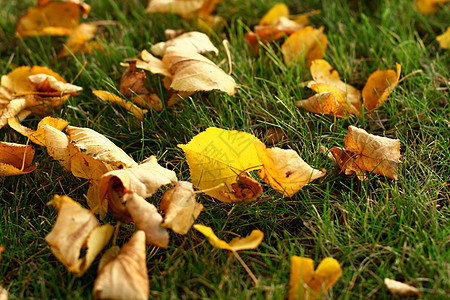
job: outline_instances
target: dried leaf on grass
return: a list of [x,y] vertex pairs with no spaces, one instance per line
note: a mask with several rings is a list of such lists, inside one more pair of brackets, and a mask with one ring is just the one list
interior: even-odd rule
[[384,278],[384,283],[390,292],[395,295],[406,296],[414,296],[421,297],[421,295],[420,291],[416,288],[407,284],[394,280],[388,278]]
[[185,15],[198,11],[202,7],[206,0],[150,0],[146,10],[149,13],[172,13],[176,14]]
[[393,89],[397,86],[400,77],[401,71],[401,66],[397,62],[396,67],[396,71],[392,70],[378,70],[371,74],[367,81],[365,86],[362,91],[365,106],[369,111],[374,109],[378,107],[384,103],[391,93]]
[[36,168],[36,166],[31,166],[32,161],[35,153],[35,148],[31,145],[25,145],[13,143],[4,142],[0,142],[0,177],[10,176],[17,175],[25,174],[34,171]]
[[281,47],[285,62],[288,66],[296,63],[303,62],[306,66],[310,66],[313,60],[323,58],[327,44],[327,36],[323,32],[323,27],[315,29],[310,26],[306,26],[308,27],[302,28],[295,32],[285,41]]
[[446,32],[436,37],[436,41],[437,40],[439,44],[442,49],[449,49],[450,47],[450,27],[447,27]]
[[318,298],[320,299],[323,293],[326,292],[338,281],[342,274],[342,270],[338,261],[332,258],[328,257],[322,260],[315,271],[313,259],[296,256],[291,256],[291,272],[289,284],[289,291],[288,298],[289,300],[300,299],[306,299],[313,300]]
[[98,27],[96,24],[86,23],[81,23],[78,27],[74,28],[60,52],[57,57],[59,59],[66,56],[71,55],[71,52],[75,54],[84,53],[89,53],[95,50],[101,50],[102,46],[97,42],[92,40],[94,37]]
[[139,119],[143,121],[144,115],[144,114],[148,112],[147,110],[143,109],[140,108],[133,103],[107,91],[101,90],[95,90],[93,91],[92,91],[94,95],[103,100],[118,104],[124,108]]
[[216,248],[233,251],[249,250],[257,248],[261,243],[264,237],[264,233],[259,230],[253,230],[250,235],[244,238],[240,238],[238,237],[234,238],[228,243],[218,238],[210,227],[198,224],[195,224],[193,227],[207,237],[211,245]]
[[98,275],[94,283],[94,297],[97,299],[148,299],[149,295],[149,281],[146,260],[146,256],[145,235],[143,231],[138,231],[134,233],[129,242],[122,246],[119,253],[114,257],[109,259],[99,270]]
[[449,1],[450,0],[416,0],[415,3],[415,5],[421,13],[425,14],[429,14],[435,12],[439,9],[441,5]]
[[397,181],[398,177],[397,170],[401,155],[400,152],[400,141],[396,139],[392,139],[373,135],[368,133],[364,130],[349,125],[348,132],[345,138],[345,149],[335,147],[329,150],[338,162],[339,166],[344,173],[348,175],[352,174],[356,174],[359,179],[365,179],[366,170],[373,173],[383,175]]
[[[154,74],[158,74],[169,77],[173,76],[169,73],[169,72],[166,65],[164,64],[162,60],[155,57],[150,53],[146,50],[142,50],[141,55],[142,60],[137,58],[133,59],[136,61],[136,67],[142,69],[149,71]],[[121,63],[122,66],[130,66],[130,62],[124,62],[126,63]]]
[[49,117],[45,117],[38,123],[36,131],[26,127],[20,124],[17,118],[10,118],[8,121],[9,126],[18,132],[25,136],[29,137],[32,142],[41,146],[45,146],[44,128],[40,126],[44,125],[48,125],[58,130],[62,130],[70,123],[65,120],[57,118]]
[[154,45],[150,48],[151,52],[155,55],[163,57],[166,51],[170,47],[175,47],[183,50],[187,52],[204,53],[209,52],[213,52],[218,56],[219,51],[212,43],[208,36],[200,32],[195,31],[184,33],[166,42],[161,42]]
[[[78,276],[82,276],[92,263],[96,257],[108,242],[113,232],[113,227],[109,224],[101,226],[93,214],[69,197],[55,195],[50,204],[56,207],[58,211],[58,216],[55,224],[51,232],[46,236],[45,240],[50,244],[51,250],[58,260],[64,264],[69,271],[74,272]],[[85,255],[80,257],[82,247],[87,249]]]

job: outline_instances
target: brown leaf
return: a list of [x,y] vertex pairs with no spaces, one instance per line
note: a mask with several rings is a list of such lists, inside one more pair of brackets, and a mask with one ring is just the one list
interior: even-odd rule
[[118,255],[109,261],[100,269],[97,277],[94,283],[94,297],[97,299],[148,299],[149,295],[149,281],[146,260],[145,235],[143,231],[138,231],[134,233],[129,242],[123,245]]
[[232,189],[231,193],[234,197],[240,201],[252,201],[257,199],[261,195],[263,190],[261,184],[257,181],[247,176],[247,172],[239,175],[236,182],[231,184]]
[[119,91],[125,96],[131,96],[135,94],[149,94],[149,92],[144,85],[146,76],[144,71],[137,71],[136,66],[136,61],[131,60],[133,61],[129,61],[129,65],[122,75],[120,79],[120,84]]
[[0,177],[10,176],[17,175],[25,174],[34,171],[36,168],[36,166],[30,166],[32,162],[34,156],[35,150],[32,145],[23,145],[14,143],[0,142]]
[[187,234],[188,230],[190,229],[201,212],[203,208],[202,204],[196,202],[195,194],[192,183],[183,181],[176,182],[175,187],[167,191],[164,195],[159,208],[165,213],[164,221],[161,226],[172,229],[175,233],[182,234]]
[[388,278],[384,278],[384,283],[390,292],[395,295],[406,296],[414,296],[421,297],[421,295],[420,291],[416,288],[404,283],[394,280]]

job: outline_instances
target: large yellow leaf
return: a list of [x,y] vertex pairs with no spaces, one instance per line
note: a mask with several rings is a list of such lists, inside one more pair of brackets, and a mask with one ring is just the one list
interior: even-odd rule
[[261,163],[256,151],[255,144],[261,142],[254,136],[244,132],[232,131],[211,127],[197,135],[187,144],[177,146],[184,150],[191,174],[191,180],[195,187],[201,190],[206,190],[205,193],[210,196],[224,202],[236,202],[244,200],[236,197],[233,191],[232,184],[237,184],[238,175],[246,171],[261,168]]
[[13,143],[0,142],[0,177],[10,176],[24,174],[34,171],[36,168],[36,166],[30,166],[32,162],[34,156],[35,150],[32,145],[25,145]]
[[256,143],[255,145],[259,159],[260,159],[263,166],[262,167],[258,174],[265,182],[271,185],[274,189],[287,196],[291,197],[304,186],[310,182],[325,175],[325,170],[321,171],[313,168],[300,158],[297,152],[289,149],[287,150],[276,147],[270,148],[266,148],[262,143]]
[[198,224],[195,224],[193,227],[207,237],[211,245],[216,248],[233,251],[249,250],[257,248],[261,243],[264,237],[263,231],[258,230],[253,230],[250,235],[244,238],[234,238],[228,243],[218,238],[210,227]]
[[62,130],[70,123],[62,119],[50,117],[45,117],[38,123],[37,130],[35,131],[20,124],[16,118],[10,118],[8,121],[9,126],[18,132],[30,138],[31,141],[41,146],[45,146],[44,129],[41,125],[48,125],[58,130]]

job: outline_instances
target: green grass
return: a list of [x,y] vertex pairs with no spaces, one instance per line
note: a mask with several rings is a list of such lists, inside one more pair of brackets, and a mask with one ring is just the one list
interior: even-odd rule
[[[369,117],[342,119],[314,114],[295,108],[294,101],[310,96],[311,92],[299,84],[310,79],[309,70],[299,65],[287,67],[283,64],[279,43],[261,49],[259,56],[252,55],[242,35],[277,1],[224,1],[216,11],[227,20],[227,26],[210,37],[221,52],[217,58],[210,56],[217,64],[227,57],[220,40],[228,38],[233,62],[233,76],[240,86],[234,97],[218,92],[196,94],[161,112],[150,111],[140,124],[122,108],[103,104],[90,92],[95,89],[116,90],[123,68],[119,63],[155,43],[164,40],[164,28],[196,29],[194,22],[169,14],[145,14],[146,1],[125,1],[101,0],[91,1],[92,9],[88,20],[117,20],[117,24],[103,27],[97,39],[104,47],[104,51],[56,60],[65,38],[47,36],[18,39],[13,35],[17,21],[33,1],[3,1],[0,13],[0,74],[5,74],[20,65],[45,65],[71,81],[87,62],[75,83],[85,89],[53,113],[74,125],[92,128],[108,137],[137,161],[156,154],[160,164],[174,170],[180,179],[189,180],[188,167],[182,151],[176,147],[210,126],[250,132],[264,140],[265,130],[279,127],[287,137],[275,146],[296,150],[304,160],[314,167],[327,169],[327,175],[304,188],[291,198],[284,197],[266,186],[263,195],[255,202],[247,204],[224,204],[205,196],[198,196],[205,207],[197,222],[212,227],[219,237],[228,240],[237,235],[245,236],[255,227],[266,233],[262,245],[254,251],[242,251],[241,257],[262,283],[257,288],[239,263],[227,252],[212,248],[198,232],[191,231],[185,236],[172,234],[169,249],[146,248],[152,298],[215,298],[226,299],[283,298],[287,293],[290,269],[289,258],[293,255],[310,257],[318,264],[323,257],[332,256],[339,261],[343,269],[343,276],[329,293],[330,299],[392,298],[382,282],[385,277],[403,281],[419,288],[426,299],[443,299],[450,291],[449,239],[450,157],[449,51],[440,49],[434,38],[449,26],[449,4],[433,15],[424,16],[417,12],[410,1],[377,1],[369,5],[364,1],[298,1],[288,2],[294,14],[320,9],[322,13],[311,18],[313,27],[324,26],[330,44],[324,57],[347,82],[361,89],[372,71],[394,67],[396,61],[402,65],[402,76],[421,70],[402,81],[382,107]],[[89,185],[85,180],[76,178],[48,156],[44,148],[37,146],[35,160],[39,168],[31,174],[6,178],[0,181],[0,244],[6,248],[0,261],[0,283],[9,291],[11,298],[91,298],[98,260],[81,279],[67,271],[54,257],[44,239],[55,223],[56,211],[45,204],[56,194],[65,194],[82,201]],[[360,127],[373,134],[400,139],[402,156],[398,182],[371,173],[368,181],[360,182],[356,177],[343,175],[319,151],[320,146],[341,146],[349,125]],[[27,139],[9,128],[2,128],[0,134],[1,141],[26,143]],[[149,75],[147,86],[162,96],[167,96],[160,77]],[[135,228],[131,224],[122,228],[118,243],[125,243]],[[35,128],[39,117],[29,117],[23,124]],[[164,188],[149,200],[159,203]]]

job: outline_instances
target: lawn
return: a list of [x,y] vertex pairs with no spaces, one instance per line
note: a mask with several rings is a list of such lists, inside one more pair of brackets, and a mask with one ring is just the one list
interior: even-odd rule
[[[241,264],[227,251],[213,248],[198,231],[190,230],[187,235],[172,234],[168,249],[147,246],[147,264],[150,281],[150,298],[279,299],[287,296],[290,271],[290,257],[294,255],[312,258],[316,266],[325,256],[338,259],[343,271],[342,277],[324,298],[331,299],[389,299],[393,297],[383,283],[384,278],[395,279],[417,287],[425,299],[443,299],[450,292],[449,201],[450,156],[449,51],[440,48],[436,39],[450,24],[450,5],[445,4],[435,14],[423,15],[413,5],[413,1],[331,1],[286,1],[293,15],[320,9],[321,13],[309,18],[314,28],[323,26],[329,42],[324,58],[337,70],[343,80],[361,90],[370,74],[376,70],[395,69],[395,62],[402,65],[401,81],[385,103],[372,114],[347,119],[311,113],[295,107],[295,101],[308,98],[313,94],[303,83],[311,79],[310,70],[301,64],[286,66],[278,42],[260,47],[257,56],[243,37],[276,2],[271,0],[224,0],[215,11],[227,23],[208,35],[221,53],[206,55],[228,73],[229,68],[222,40],[228,39],[232,65],[232,76],[240,87],[233,97],[218,91],[196,93],[159,112],[150,110],[141,122],[123,108],[98,101],[91,91],[100,89],[118,93],[118,80],[125,69],[119,63],[164,40],[164,29],[200,30],[195,21],[171,14],[149,14],[144,11],[148,1],[131,0],[127,1],[98,0],[89,2],[91,9],[87,21],[114,20],[113,24],[103,25],[95,38],[104,50],[56,59],[66,38],[47,36],[18,38],[13,34],[19,18],[35,1],[3,1],[0,13],[0,76],[19,66],[47,66],[73,84],[83,87],[83,92],[53,111],[53,116],[65,119],[73,126],[88,127],[106,136],[138,162],[154,154],[161,165],[176,172],[179,180],[191,180],[184,152],[177,145],[187,143],[197,134],[212,126],[252,133],[268,145],[295,150],[312,167],[328,170],[326,175],[306,186],[292,197],[284,196],[263,183],[264,192],[257,200],[249,203],[226,204],[200,193],[198,199],[205,207],[196,222],[209,226],[224,240],[247,235],[255,228],[266,234],[262,243],[256,250],[241,251],[239,255],[260,282],[256,285]],[[86,207],[87,180],[74,177],[48,155],[45,147],[37,146],[34,161],[38,166],[33,173],[0,179],[0,242],[5,248],[0,261],[0,282],[8,291],[11,298],[92,298],[93,283],[97,274],[98,258],[85,275],[79,278],[67,270],[53,255],[44,239],[55,223],[57,211],[46,204],[55,194],[71,196]],[[370,172],[366,181],[342,173],[319,149],[342,146],[349,124],[361,128],[372,134],[400,140],[402,156],[397,181]],[[7,126],[0,130],[1,141],[26,144],[28,139]],[[148,74],[146,84],[164,99],[167,95],[161,76]],[[116,244],[123,245],[136,229],[132,224],[122,225]],[[22,124],[34,129],[41,118],[31,115]],[[267,131],[282,131],[282,139],[268,141]],[[148,200],[157,204],[168,187],[164,187]]]

